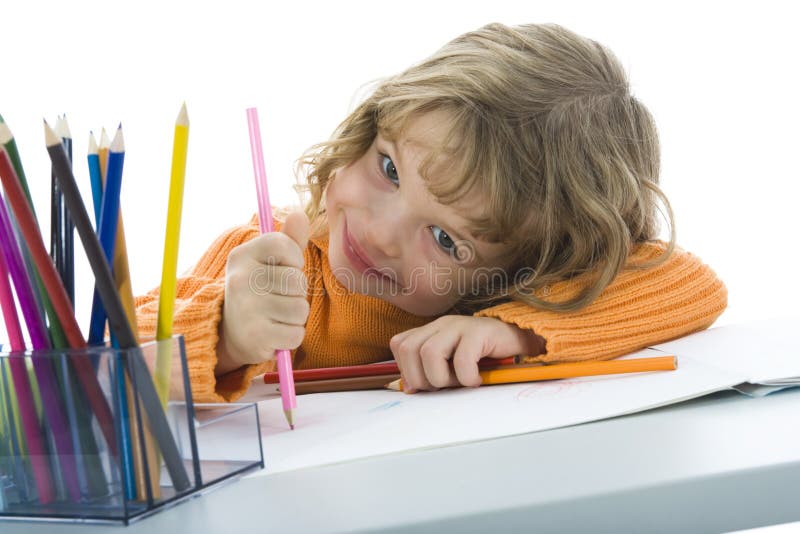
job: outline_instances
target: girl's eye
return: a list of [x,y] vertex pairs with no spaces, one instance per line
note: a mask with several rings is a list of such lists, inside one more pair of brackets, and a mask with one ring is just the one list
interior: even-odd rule
[[399,178],[396,167],[391,158],[385,155],[382,155],[381,166],[383,172],[387,179],[396,185],[399,185]]
[[[439,247],[454,257],[458,258],[458,249],[453,241],[447,233],[437,226],[430,226],[431,230],[436,241]],[[381,154],[381,169],[386,178],[395,185],[399,187],[399,176],[395,164],[389,156]]]
[[454,257],[458,257],[457,252],[457,248],[454,242],[447,233],[440,228],[436,226],[431,226],[430,228],[437,243],[443,250],[449,253]]

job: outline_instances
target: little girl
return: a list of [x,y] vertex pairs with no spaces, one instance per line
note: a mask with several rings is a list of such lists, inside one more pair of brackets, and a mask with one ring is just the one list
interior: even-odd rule
[[[257,218],[220,236],[178,285],[173,331],[184,334],[193,390],[196,401],[235,400],[244,393],[253,377],[271,368],[276,349],[291,349],[296,369],[362,364],[396,358],[407,391],[479,385],[478,359],[522,355],[526,361],[546,363],[611,358],[708,327],[726,309],[725,285],[698,258],[677,248],[671,230],[669,243],[656,240],[658,200],[663,203],[672,230],[672,211],[659,186],[659,146],[655,125],[647,109],[630,94],[626,74],[613,54],[601,45],[555,25],[506,26],[494,23],[456,38],[426,60],[385,81],[338,126],[331,139],[312,148],[302,160],[310,199],[304,213],[276,214],[277,233],[260,236]],[[159,297],[156,289],[136,300],[141,335],[154,333]]]

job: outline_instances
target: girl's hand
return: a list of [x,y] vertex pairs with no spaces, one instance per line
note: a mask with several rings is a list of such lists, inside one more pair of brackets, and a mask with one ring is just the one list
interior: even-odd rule
[[448,315],[439,318],[421,327],[403,332],[392,337],[390,346],[401,372],[404,391],[409,393],[419,390],[433,390],[461,385],[475,387],[482,383],[477,362],[483,357],[503,358],[518,355],[535,355],[544,352],[546,341],[531,330],[524,330],[512,324],[508,324],[494,318]]
[[288,215],[281,232],[274,232],[262,235],[234,248],[227,259],[223,316],[220,324],[217,351],[218,362],[214,373],[220,375],[244,365],[274,359],[276,349],[295,349],[301,344],[305,333],[305,325],[309,312],[309,305],[306,299],[306,279],[303,271],[305,250],[309,234],[309,221],[304,213],[296,212]]

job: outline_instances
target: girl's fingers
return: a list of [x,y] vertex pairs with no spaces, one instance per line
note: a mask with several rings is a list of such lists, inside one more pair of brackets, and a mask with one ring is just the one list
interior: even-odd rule
[[459,384],[450,366],[450,360],[454,349],[460,342],[461,334],[455,329],[449,329],[436,332],[426,340],[419,349],[419,356],[425,376],[430,384],[437,388],[450,387]]
[[310,311],[310,306],[305,298],[279,295],[269,295],[260,302],[260,315],[275,322],[300,326],[305,325]]
[[482,384],[482,380],[480,376],[478,363],[483,355],[483,345],[480,339],[473,335],[466,334],[461,337],[460,341],[455,349],[453,357],[453,367],[456,383],[465,386],[472,387],[476,387]]
[[412,393],[417,390],[431,390],[435,389],[426,378],[419,355],[420,348],[429,337],[435,332],[425,327],[421,327],[406,332],[391,339],[390,346],[402,375],[403,385],[405,393]]
[[[302,269],[275,265],[258,265],[250,270],[246,281],[248,290],[254,295],[262,295],[271,294],[291,296],[300,296],[305,297],[307,292],[307,283],[305,275]],[[245,281],[239,280],[240,285]]]

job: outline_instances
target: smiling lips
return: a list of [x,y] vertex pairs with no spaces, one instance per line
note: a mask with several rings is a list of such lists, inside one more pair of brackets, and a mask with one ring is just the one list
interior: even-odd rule
[[347,223],[345,219],[342,239],[344,252],[347,257],[360,273],[365,274],[374,273],[379,275],[391,282],[393,282],[392,278],[376,269],[375,265],[371,261],[355,239],[349,234]]

